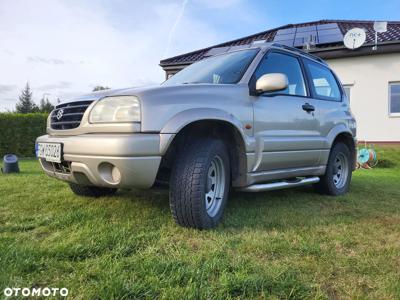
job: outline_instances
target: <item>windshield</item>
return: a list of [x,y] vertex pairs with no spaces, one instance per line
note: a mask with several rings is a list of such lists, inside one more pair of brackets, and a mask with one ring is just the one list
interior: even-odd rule
[[259,49],[251,49],[247,50],[242,50],[212,57],[202,60],[187,67],[174,75],[162,84],[166,85],[204,83],[215,84],[233,84],[239,81],[255,56]]

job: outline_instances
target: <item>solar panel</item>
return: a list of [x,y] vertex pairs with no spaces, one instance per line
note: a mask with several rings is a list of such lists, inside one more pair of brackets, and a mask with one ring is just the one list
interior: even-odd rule
[[318,36],[327,35],[337,34],[341,34],[341,32],[339,28],[335,28],[337,29],[330,29],[322,30],[318,30]]
[[294,33],[292,34],[286,34],[276,35],[274,39],[275,43],[276,41],[287,40],[291,40],[289,39],[293,40],[295,38],[295,34]]
[[297,34],[301,32],[316,31],[316,29],[317,31],[316,26],[307,26],[303,27],[297,27],[296,35]]
[[338,28],[339,28],[337,23],[326,23],[328,24],[323,24],[317,25],[317,30],[333,29]]
[[204,55],[205,57],[210,56],[211,56],[224,53],[228,51],[230,47],[228,46],[226,47],[219,47],[213,48],[207,51],[205,55]]
[[328,23],[326,24],[316,25],[293,28],[282,29],[278,30],[275,36],[273,41],[279,43],[290,46],[301,47],[310,42],[318,46],[318,44],[324,44],[341,42],[343,40],[343,36],[341,31],[337,23]]
[[278,30],[277,35],[284,34],[289,34],[293,33],[293,35],[296,31],[296,28],[293,27],[293,28],[282,29]]
[[294,39],[289,39],[291,40],[283,40],[279,41],[279,45],[280,44],[287,46],[293,47],[294,41]]
[[339,42],[343,41],[343,35],[337,23],[331,23],[327,24],[321,25],[316,26],[318,27],[318,44],[338,43]]
[[229,51],[233,51],[243,49],[248,48],[252,45],[250,44],[247,44],[243,45],[231,46],[229,49]]
[[310,43],[316,44],[315,39],[317,37],[313,36],[309,36],[311,37],[306,38],[308,37],[296,38],[294,41],[294,47],[303,47],[305,44]]
[[296,38],[294,41],[293,46],[296,47],[301,47],[303,46],[305,42],[304,38]]
[[308,38],[310,36],[317,36],[317,31],[307,31],[309,32],[304,32],[296,33],[296,39],[299,38]]
[[331,35],[323,35],[318,37],[318,44],[322,44],[337,43],[343,41],[343,35],[341,34],[333,34]]

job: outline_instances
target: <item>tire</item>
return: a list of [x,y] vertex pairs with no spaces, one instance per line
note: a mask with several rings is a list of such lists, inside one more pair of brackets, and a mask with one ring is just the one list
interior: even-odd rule
[[352,157],[349,148],[343,143],[339,142],[332,147],[329,157],[325,175],[320,177],[320,182],[315,185],[316,190],[320,193],[333,196],[337,196],[342,195],[348,192],[351,180],[352,174]]
[[170,181],[170,209],[176,223],[182,226],[200,229],[212,228],[218,224],[222,217],[229,193],[230,181],[230,165],[228,152],[224,143],[220,140],[212,138],[199,138],[184,147],[183,151],[178,154],[176,162],[172,169]]
[[73,192],[75,194],[79,196],[92,197],[110,196],[115,194],[117,190],[117,189],[112,188],[108,188],[91,186],[81,185],[73,183],[69,183],[70,188]]

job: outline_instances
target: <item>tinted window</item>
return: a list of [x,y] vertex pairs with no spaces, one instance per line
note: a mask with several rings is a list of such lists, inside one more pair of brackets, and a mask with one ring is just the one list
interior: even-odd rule
[[236,83],[239,81],[249,65],[259,50],[257,49],[246,50],[233,52],[208,58],[193,64],[180,71],[163,83],[164,85],[199,83],[222,84],[231,84]]
[[393,114],[400,115],[400,83],[391,83],[389,87],[390,95],[390,114]]
[[316,98],[329,100],[340,101],[341,99],[341,94],[340,89],[334,76],[331,71],[327,68],[321,65],[305,59],[305,63],[308,68],[311,77],[311,81],[312,87],[316,96]]
[[256,80],[263,75],[270,73],[281,73],[285,74],[288,78],[289,85],[287,89],[283,91],[273,92],[272,94],[276,93],[302,96],[306,96],[306,91],[305,84],[301,68],[298,59],[294,57],[287,55],[273,52],[269,54],[263,59],[255,73]]

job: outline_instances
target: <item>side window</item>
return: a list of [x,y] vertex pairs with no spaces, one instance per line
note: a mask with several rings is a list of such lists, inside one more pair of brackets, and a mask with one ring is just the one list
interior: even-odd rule
[[299,61],[295,57],[279,53],[271,52],[262,60],[255,73],[256,80],[260,78],[263,75],[270,73],[281,73],[285,74],[288,78],[289,85],[287,89],[282,91],[270,93],[267,94],[277,94],[275,93],[284,94],[302,96],[307,96],[306,92],[305,83]]
[[341,94],[340,89],[336,80],[334,76],[330,70],[322,65],[318,64],[306,59],[305,63],[308,69],[311,79],[311,87],[313,90],[316,98],[320,99],[336,101],[341,101]]

